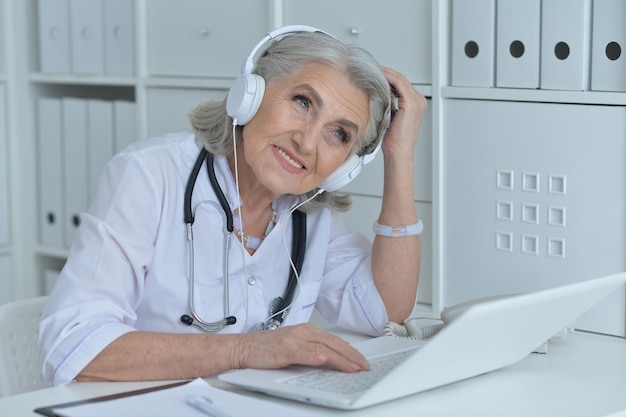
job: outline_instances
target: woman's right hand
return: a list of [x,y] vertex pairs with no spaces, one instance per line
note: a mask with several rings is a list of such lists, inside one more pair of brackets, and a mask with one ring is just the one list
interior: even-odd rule
[[232,368],[239,369],[246,368],[269,369],[281,368],[291,365],[302,365],[316,367],[326,367],[345,372],[353,372],[369,370],[369,363],[361,353],[344,340],[327,332],[321,330],[310,324],[302,324],[293,326],[282,327],[278,329],[239,335],[235,339],[232,355]]

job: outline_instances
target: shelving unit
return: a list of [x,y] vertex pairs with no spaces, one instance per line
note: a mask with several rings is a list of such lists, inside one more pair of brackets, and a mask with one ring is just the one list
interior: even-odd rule
[[10,195],[11,197],[10,170],[9,162],[11,158],[9,142],[9,133],[7,124],[8,116],[9,85],[8,50],[9,41],[8,39],[9,33],[7,25],[9,10],[4,1],[0,1],[0,194],[1,198],[0,203],[0,303],[12,300],[12,283],[8,278],[12,273],[13,267],[14,249],[12,243],[11,218]]
[[[287,24],[307,24],[329,31],[342,39],[362,45],[386,65],[405,72],[417,90],[429,99],[429,107],[423,122],[416,158],[416,206],[426,225],[417,315],[434,316],[444,307],[466,296],[534,289],[554,283],[591,278],[612,268],[626,269],[626,254],[593,252],[600,259],[595,263],[573,258],[568,250],[598,240],[624,246],[626,225],[617,218],[617,238],[594,234],[586,226],[579,224],[574,213],[587,190],[571,165],[565,167],[560,161],[568,161],[569,149],[538,164],[534,153],[504,162],[512,148],[502,145],[503,159],[484,146],[493,144],[485,139],[499,134],[506,145],[520,127],[499,125],[497,119],[511,117],[510,109],[521,109],[519,124],[526,133],[541,136],[547,131],[561,143],[568,144],[550,120],[544,121],[544,128],[531,129],[533,120],[525,120],[524,115],[541,115],[536,110],[548,108],[560,122],[568,122],[584,106],[593,107],[614,129],[610,132],[601,131],[595,141],[608,136],[617,145],[626,139],[626,130],[617,118],[626,111],[626,93],[616,92],[540,90],[536,89],[452,87],[451,82],[452,0],[394,0],[364,4],[363,0],[317,0],[208,1],[184,0],[133,0],[134,73],[122,75],[53,74],[40,72],[37,0],[0,0],[0,86],[4,86],[8,138],[11,243],[0,246],[0,256],[12,259],[12,299],[42,294],[46,270],[60,270],[67,255],[67,248],[38,243],[39,203],[37,154],[39,150],[36,105],[38,97],[76,97],[132,101],[136,106],[137,139],[187,128],[187,113],[198,103],[225,94],[240,69],[241,62],[258,39],[270,29]],[[568,223],[564,230],[547,228],[535,235],[566,232],[568,255],[558,263],[549,264],[543,255],[534,257],[514,251],[505,259],[492,237],[502,230],[518,235],[526,225],[516,221],[509,225],[497,218],[495,196],[495,167],[488,167],[493,177],[484,179],[475,175],[481,162],[520,174],[538,172],[542,181],[561,164],[573,188],[563,204],[567,207]],[[371,225],[380,203],[382,160],[375,160],[348,189],[354,194],[355,206],[345,218],[350,225],[372,237]],[[589,322],[602,322],[605,315],[625,314],[626,295],[620,294]],[[474,163],[456,152],[463,140],[473,141],[485,159]],[[493,102],[500,103],[488,117],[467,120],[463,115],[474,107],[489,108]],[[567,130],[571,136],[591,126],[603,130],[603,126],[579,118],[575,122],[579,129]],[[542,273],[560,276],[556,281],[534,282],[523,277]],[[626,333],[626,325],[611,317],[608,333]],[[526,200],[543,208],[546,203],[542,198]],[[620,170],[611,180],[621,185],[624,180]],[[479,124],[472,129],[458,128],[458,124]],[[611,210],[626,209],[620,199]],[[485,203],[487,214],[477,205]],[[551,155],[556,155],[554,148],[546,150]],[[458,137],[472,131],[474,136]],[[623,196],[623,187],[615,192]],[[508,277],[498,282],[499,275]]]

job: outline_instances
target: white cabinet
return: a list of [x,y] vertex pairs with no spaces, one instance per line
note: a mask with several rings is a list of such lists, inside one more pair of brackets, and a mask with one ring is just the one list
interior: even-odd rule
[[146,92],[146,102],[148,118],[148,136],[154,136],[168,132],[176,132],[190,129],[189,113],[200,103],[223,97],[225,98],[226,90],[201,88],[159,87],[148,88]]
[[[613,107],[569,104],[452,100],[446,102],[446,117],[455,121],[446,126],[445,180],[444,189],[445,207],[443,221],[446,226],[444,258],[446,265],[444,303],[448,305],[483,296],[531,291],[621,272],[626,264],[626,198],[626,107]],[[593,328],[624,336],[623,320],[626,301],[623,290],[620,298],[612,299],[611,315],[617,322],[592,323]]]
[[378,1],[344,0],[340,1],[328,0],[287,0],[283,2],[285,24],[303,24],[313,26],[328,32],[347,42],[367,48],[382,65],[394,68],[406,75],[413,84],[431,84],[432,48],[432,11],[431,0],[398,0]]
[[147,28],[148,71],[150,75],[159,76],[218,77],[234,77],[240,72],[241,64],[254,45],[255,39],[260,38],[269,30],[269,6],[267,0],[256,1],[236,0],[225,1],[213,0],[151,0],[146,2]]

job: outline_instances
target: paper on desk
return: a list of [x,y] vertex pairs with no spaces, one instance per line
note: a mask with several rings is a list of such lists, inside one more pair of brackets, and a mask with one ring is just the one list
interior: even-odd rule
[[54,409],[54,412],[61,416],[68,417],[110,417],[114,416],[143,417],[207,417],[207,415],[188,405],[185,400],[186,395],[203,395],[209,397],[217,407],[229,412],[234,417],[264,416],[281,417],[311,417],[315,414],[291,406],[275,402],[270,399],[265,400],[243,395],[213,387],[200,378],[186,384],[167,389],[105,401]]

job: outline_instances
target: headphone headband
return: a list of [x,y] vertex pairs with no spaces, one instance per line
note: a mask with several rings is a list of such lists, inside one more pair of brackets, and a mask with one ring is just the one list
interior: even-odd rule
[[259,50],[269,41],[288,34],[304,32],[312,33],[317,32],[331,35],[319,29],[310,26],[300,25],[292,25],[279,28],[266,34],[266,35],[252,50],[242,64],[242,71],[231,87],[227,99],[227,113],[233,120],[234,124],[244,125],[252,119],[260,106],[265,90],[265,80],[261,77],[252,73],[254,66],[254,59]]
[[263,46],[264,45],[271,40],[287,34],[303,32],[313,33],[318,32],[331,36],[330,34],[314,27],[303,25],[292,25],[279,28],[267,33],[265,37],[254,47],[243,63],[241,73],[244,74],[248,74],[252,72],[254,65],[254,57]]

